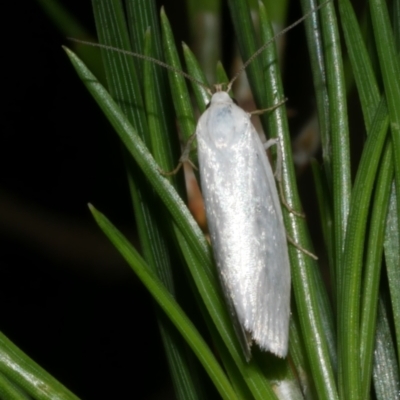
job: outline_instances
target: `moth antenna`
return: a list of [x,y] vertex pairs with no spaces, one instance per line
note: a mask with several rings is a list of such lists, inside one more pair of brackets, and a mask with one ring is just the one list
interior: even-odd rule
[[179,74],[184,77],[190,81],[195,83],[206,89],[209,94],[212,95],[210,88],[200,81],[181,70],[170,65],[162,61],[155,58],[138,53],[127,50],[120,49],[115,47],[98,43],[83,40],[70,37],[66,37],[70,41],[103,49],[116,52],[148,61],[152,62],[171,71]]
[[233,83],[239,76],[255,58],[259,56],[269,45],[279,37],[285,34],[285,33],[301,23],[312,14],[324,6],[332,0],[328,0],[323,3],[309,11],[302,17],[295,22],[284,29],[278,33],[272,38],[263,45],[245,62],[239,70],[233,77],[229,83],[227,91],[229,92]]

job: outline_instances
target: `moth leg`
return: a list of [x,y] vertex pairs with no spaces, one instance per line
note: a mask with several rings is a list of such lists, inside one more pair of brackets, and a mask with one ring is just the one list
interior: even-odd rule
[[193,133],[188,139],[185,146],[181,156],[179,160],[178,164],[174,170],[170,171],[164,171],[160,169],[159,170],[162,175],[167,176],[175,175],[181,168],[183,164],[183,163],[187,162],[196,170],[198,169],[197,168],[191,161],[189,157],[190,151],[191,151],[191,147],[196,137],[196,133]]
[[273,145],[277,145],[277,152],[276,167],[274,175],[278,184],[279,193],[282,203],[288,211],[295,215],[300,217],[305,218],[304,213],[299,212],[293,209],[288,203],[284,195],[282,183],[282,151],[279,140],[280,139],[274,138],[268,140],[264,144],[265,151]]
[[315,260],[318,260],[318,257],[314,254],[301,246],[286,232],[287,241],[289,242],[295,247],[302,252],[309,256]]
[[[277,145],[277,159],[276,164],[275,177],[278,183],[279,192],[282,204],[288,209],[288,211],[300,217],[305,217],[304,213],[300,213],[293,210],[287,202],[283,192],[282,181],[282,153],[280,145],[279,139],[273,138],[264,143],[265,151],[273,145]],[[298,249],[307,255],[316,260],[318,260],[318,257],[306,249],[301,246],[289,235],[286,230],[286,236],[288,241]]]
[[[279,192],[282,203],[288,211],[295,215],[304,218],[306,217],[303,213],[295,211],[288,203],[284,195],[282,183],[282,150],[280,146],[279,140],[275,138],[268,140],[264,145],[265,150],[274,145],[277,145],[277,154],[276,167],[274,175],[278,183]],[[279,102],[275,105],[271,107],[265,109],[257,110],[249,113],[252,115],[260,115],[266,112],[272,111],[279,107],[287,101],[287,97],[285,99]]]
[[267,112],[270,112],[278,108],[285,103],[288,99],[286,97],[285,99],[270,107],[265,109],[255,110],[251,112],[248,113],[251,115],[259,115],[263,114]]

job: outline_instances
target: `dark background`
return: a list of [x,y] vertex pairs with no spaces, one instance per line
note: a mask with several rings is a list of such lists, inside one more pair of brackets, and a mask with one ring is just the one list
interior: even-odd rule
[[[32,358],[83,399],[134,397],[139,399],[168,398],[172,390],[150,296],[95,224],[87,208],[90,201],[137,244],[133,217],[127,220],[126,215],[132,215],[119,142],[116,136],[74,72],[60,45],[68,43],[34,1],[8,2],[3,16],[10,24],[1,26],[3,46],[2,60],[3,94],[0,139],[0,275],[1,331]],[[307,116],[307,108],[312,102],[312,82],[307,78],[298,79],[307,58],[306,50],[290,38],[302,39],[303,31],[301,27],[294,35],[288,35],[287,65],[296,65],[296,74],[285,74],[289,85],[294,81],[302,86],[289,90],[290,106],[296,107],[299,123]],[[172,19],[172,26],[177,26],[176,38],[190,43],[184,15],[185,8],[164,0],[167,13]],[[64,2],[88,29],[94,32],[90,1],[69,1]],[[300,16],[300,9],[294,8],[290,14],[291,22]],[[226,21],[224,38],[234,37]],[[231,49],[231,41],[224,48]]]

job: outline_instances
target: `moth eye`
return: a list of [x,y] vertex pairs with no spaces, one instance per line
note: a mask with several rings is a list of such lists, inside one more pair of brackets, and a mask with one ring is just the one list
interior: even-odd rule
[[238,107],[238,103],[235,98],[232,98],[232,100]]

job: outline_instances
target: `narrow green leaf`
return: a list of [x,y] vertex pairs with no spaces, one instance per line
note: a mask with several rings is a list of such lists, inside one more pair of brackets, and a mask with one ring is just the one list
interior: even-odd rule
[[400,366],[400,289],[399,291],[400,283],[400,243],[399,224],[397,210],[397,203],[395,186],[392,184],[391,189],[390,203],[386,223],[386,229],[384,246],[385,248],[385,256],[386,266],[389,284],[395,331],[398,359],[398,363]]
[[[243,61],[247,61],[256,51],[260,47],[256,36],[252,21],[248,2],[244,0],[229,0],[228,3],[232,20],[236,34],[236,38]],[[270,107],[265,96],[265,88],[264,79],[262,73],[260,58],[257,58],[247,67],[246,72],[257,106],[261,109]]]
[[[400,74],[400,68],[388,10],[385,0],[371,0],[369,3],[370,9],[370,13],[373,26],[376,46],[385,92],[389,112],[390,126],[393,144],[396,189],[400,194],[400,82],[399,78]],[[397,212],[400,213],[400,196],[397,196]]]
[[216,79],[215,68],[217,61],[221,59],[221,46],[222,32],[221,28],[222,10],[222,4],[221,0],[187,0],[188,17],[189,27],[191,35],[191,46],[194,50],[194,52],[199,60],[199,64],[205,75],[209,83],[215,83]]
[[370,395],[372,371],[373,357],[375,346],[376,321],[378,306],[378,296],[381,270],[383,247],[384,234],[386,226],[386,221],[381,215],[387,215],[389,204],[389,200],[391,185],[390,183],[393,178],[393,158],[391,141],[387,141],[383,154],[378,177],[375,186],[375,196],[372,203],[372,212],[367,247],[367,256],[365,264],[365,271],[363,274],[363,285],[361,305],[360,352],[362,387],[362,398],[366,398]]
[[[165,82],[165,70],[151,63],[124,56],[116,52],[107,52],[105,65],[110,89],[118,103],[123,109],[133,125],[137,127],[143,138],[152,148],[157,159],[164,169],[171,170],[173,163],[168,131],[168,127],[173,126],[173,120],[166,116],[167,108],[162,104],[169,104]],[[175,292],[171,264],[170,248],[172,227],[169,219],[164,217],[168,214],[139,169],[127,155],[125,161],[132,202],[142,251],[148,264],[163,282],[173,295]],[[140,4],[140,12],[137,12],[138,2],[129,1],[126,5],[130,15],[131,29],[128,33],[122,3],[118,1],[93,1],[93,6],[99,38],[104,44],[117,47],[123,44],[123,48],[127,50],[131,49],[129,36],[135,39],[135,50],[143,53],[144,32],[151,23],[157,29],[154,4],[150,2]],[[157,307],[155,310],[162,339],[177,396],[181,399],[200,399],[201,387],[195,385],[196,380],[192,375],[190,366],[196,364],[188,361],[189,354],[184,342],[171,323]],[[144,53],[149,53],[152,42],[158,53],[149,55],[161,59],[158,35],[146,36],[147,49]],[[143,80],[145,100],[143,102],[140,84]]]
[[[170,171],[175,167],[181,151],[176,133],[176,127],[168,82],[167,72],[165,68],[148,61],[140,60],[143,80],[142,90],[146,106],[146,111],[149,127],[149,131],[152,153],[157,161],[165,171]],[[145,0],[140,2],[131,0],[128,3],[129,7],[128,20],[131,24],[131,35],[135,37],[133,44],[136,52],[147,55],[159,60],[163,60],[160,28],[154,2]],[[179,182],[180,185],[179,190],[183,196],[183,182]],[[174,183],[178,179],[173,179]],[[143,26],[143,30],[139,29]]]
[[[204,74],[199,65],[196,58],[187,45],[183,42],[183,52],[188,72],[192,76],[199,81],[204,83],[205,87],[209,85]],[[210,100],[210,93],[203,87],[193,82],[192,87],[196,100],[197,106],[199,107],[199,111],[202,113],[205,111],[206,107]]]
[[336,281],[338,301],[341,301],[341,286],[343,282],[343,270],[345,265],[342,261],[348,214],[350,205],[351,187],[350,154],[347,110],[346,89],[344,83],[344,78],[343,65],[337,21],[333,2],[330,2],[320,10],[323,44],[325,60],[327,85],[329,100],[330,133],[332,168],[332,175],[331,179],[332,183],[331,191],[333,198],[334,230],[335,268],[337,281]]
[[334,282],[335,272],[334,273],[333,250],[333,236],[332,227],[333,225],[332,206],[330,202],[330,194],[326,180],[326,175],[322,173],[322,168],[316,160],[312,160],[311,164],[313,172],[314,182],[317,198],[319,208],[319,212],[322,230],[325,246],[327,250],[329,260],[330,276],[331,281]]
[[360,313],[360,296],[365,233],[372,191],[381,155],[386,138],[388,124],[386,103],[382,101],[375,118],[371,126],[371,130],[364,148],[355,180],[348,224],[343,262],[347,265],[343,277],[344,278],[340,312],[339,334],[341,354],[340,354],[343,379],[343,391],[350,397],[359,398],[361,391],[360,350],[360,333],[359,329]]
[[211,265],[211,254],[210,249],[201,231],[179,196],[165,177],[160,174],[158,166],[145,145],[124,115],[107,92],[79,59],[70,50],[65,49],[73,65],[76,69],[81,79],[93,96],[120,136],[123,142],[151,183],[154,188],[161,198],[173,217],[179,228],[185,235],[196,254],[206,267]]
[[234,361],[227,347],[218,333],[214,325],[210,324],[212,325],[209,329],[213,339],[214,344],[218,350],[224,368],[228,376],[238,398],[244,400],[256,398],[254,397],[238,365]]
[[[76,38],[94,41],[93,36],[63,4],[60,0],[36,0],[43,10],[65,38]],[[105,83],[106,79],[104,70],[102,66],[101,59],[98,49],[93,47],[77,43],[72,43],[71,45],[74,50],[85,63],[95,74],[98,78],[100,82]]]
[[[361,307],[362,307],[360,344],[362,381],[361,386],[362,393],[361,398],[369,397],[372,366],[372,358],[375,347],[374,333],[375,335],[379,276],[381,260],[381,245],[383,222],[382,215],[386,215],[388,190],[390,190],[391,174],[393,166],[392,148],[390,142],[385,149],[377,184],[375,184],[376,198],[373,204],[373,212],[370,224],[370,233],[365,271]],[[374,120],[381,112],[381,118],[384,118],[382,106],[386,102],[382,101],[378,111],[379,93],[372,65],[367,53],[358,23],[349,0],[339,0],[339,7],[341,14],[343,31],[359,94],[368,135],[377,126],[370,128]],[[353,357],[353,368],[358,368]],[[385,125],[388,125],[388,117],[385,117]],[[356,222],[366,224],[365,220]],[[359,261],[362,255],[358,254]],[[363,203],[355,207],[361,207]],[[377,108],[377,115],[374,114]]]
[[[165,115],[164,110],[168,108],[160,90],[164,85],[163,75],[159,76],[153,63],[145,62],[143,74],[144,78],[144,92],[146,111],[148,116],[149,132],[153,150],[155,157],[164,170],[172,170],[172,161],[170,147],[168,141],[168,133],[166,132],[167,120],[161,116]],[[163,333],[163,341],[167,356],[177,398],[182,400],[207,398],[200,380],[198,371],[197,364],[192,358],[192,353],[188,352],[186,347],[180,337],[175,337],[174,333],[170,330],[168,325],[163,329],[164,323],[160,328]],[[156,206],[158,199],[151,203],[153,207],[153,212],[157,213],[157,209],[160,209],[158,215],[158,221],[164,221],[164,235],[171,235],[172,231],[179,232],[175,225],[165,217],[166,211],[162,205]],[[162,255],[158,252],[162,256],[157,261],[159,276],[165,275],[164,282],[172,280],[172,274],[169,256],[168,252],[163,252],[168,254],[168,258]],[[151,51],[151,36],[148,30],[146,37],[144,54],[154,57]],[[172,283],[166,286],[172,294]],[[160,246],[164,245],[165,240],[160,240]],[[168,263],[167,268],[162,265]]]
[[80,38],[89,36],[88,32],[70,12],[67,8],[63,6],[61,2],[57,0],[36,0],[38,4],[42,7],[44,11],[53,22],[64,35],[70,37],[75,37]]
[[[217,82],[218,84],[223,83],[227,83],[229,82],[229,78],[221,62],[219,61],[217,64],[216,68],[217,72],[216,71],[217,78]],[[232,96],[232,93],[230,93],[230,96]]]
[[297,310],[293,310],[290,322],[290,344],[291,342],[290,356],[296,369],[297,378],[305,398],[308,400],[313,400],[318,398],[312,373],[308,360],[304,343],[305,342],[302,336],[300,326],[298,319],[298,314]]
[[372,122],[380,99],[379,90],[371,63],[362,35],[361,31],[352,6],[349,0],[338,0],[341,21],[341,25],[343,29],[346,45],[350,59],[352,69],[352,73],[355,79],[361,104],[367,131],[368,131]]
[[221,396],[226,399],[236,399],[236,396],[230,384],[215,358],[199,333],[183,311],[157,277],[145,263],[140,256],[127,240],[111,223],[107,218],[92,206],[89,207],[97,223],[113,244],[117,248],[160,306],[165,312],[193,350],[213,381]]
[[[175,111],[183,137],[187,140],[191,135],[195,133],[196,123],[191,105],[190,98],[184,76],[171,72],[169,75],[172,97],[174,100]],[[163,9],[161,11],[161,26],[163,34],[163,43],[166,60],[168,64],[182,71],[183,70],[180,62],[173,35],[168,19]]]
[[0,331],[0,373],[16,384],[32,397],[39,400],[78,400],[78,398],[25,354],[7,338]]
[[[330,190],[332,189],[332,160],[331,141],[330,108],[326,76],[326,71],[323,45],[321,36],[320,11],[310,15],[304,22],[308,49],[316,99],[316,103],[318,114],[318,121],[321,138],[323,165],[325,172],[325,179]],[[304,14],[317,6],[316,0],[301,0],[300,2]],[[333,279],[334,289],[336,285]],[[331,258],[330,263],[334,262]],[[332,263],[331,269],[334,268]]]
[[[325,336],[332,336],[333,322],[322,321],[330,316],[332,320],[330,308],[322,281],[317,271],[316,264],[311,258],[289,244],[289,249],[292,268],[292,279],[295,297],[306,347],[316,386],[319,393],[323,393],[325,398],[336,398],[336,388],[333,372]],[[284,163],[282,176],[285,196],[294,209],[299,209],[299,199],[295,186],[295,178],[289,138],[288,124],[284,105],[269,114],[269,131],[281,139]],[[270,105],[284,97],[283,88],[278,68],[275,43],[272,43],[260,56],[263,67],[267,100]],[[304,248],[311,249],[309,235],[304,220],[284,211],[285,224],[291,237]],[[261,38],[265,44],[274,36],[264,8],[260,3]]]
[[374,355],[374,368],[373,375],[375,391],[378,400],[396,399],[399,397],[400,389],[400,382],[399,367],[397,363],[387,312],[384,303],[381,299],[379,305],[379,310],[376,337],[376,349]]
[[6,376],[1,373],[0,374],[0,398],[4,400],[30,400],[31,398],[30,396],[19,387],[8,379]]

